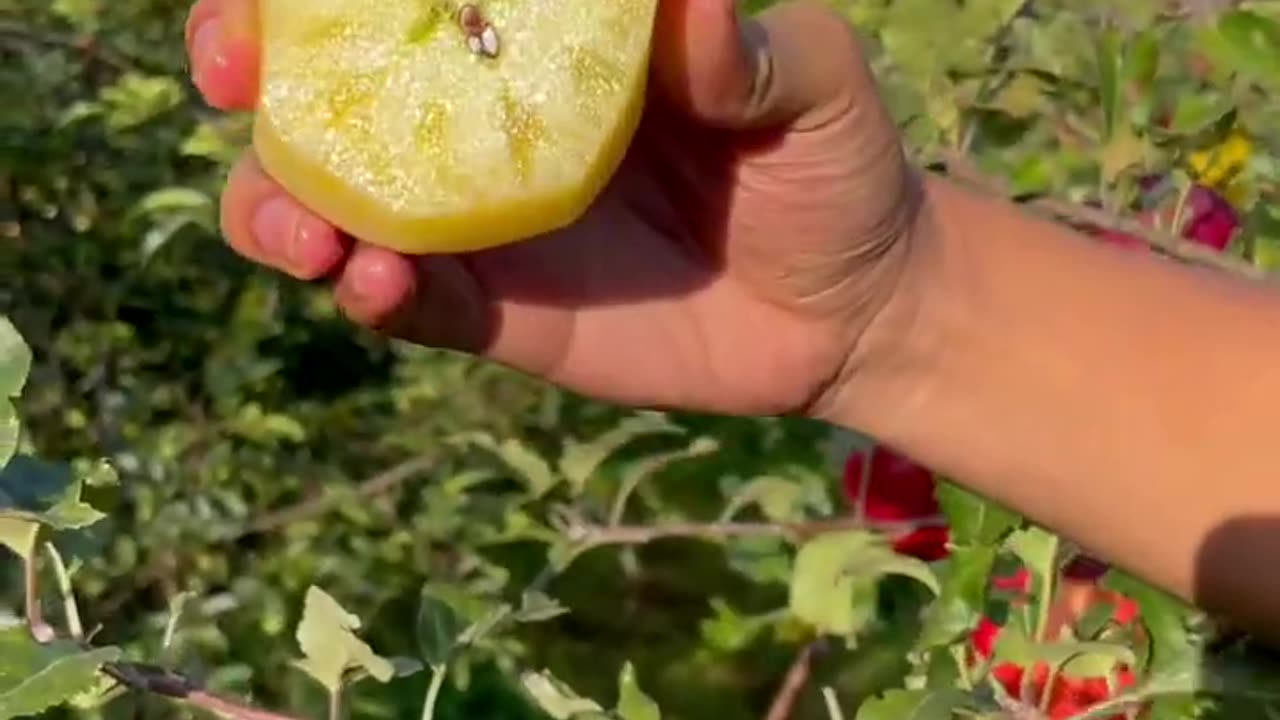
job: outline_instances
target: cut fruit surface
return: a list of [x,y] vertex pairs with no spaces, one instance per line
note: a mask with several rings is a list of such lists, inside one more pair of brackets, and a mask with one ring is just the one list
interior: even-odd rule
[[469,3],[446,0],[259,0],[263,50],[261,91],[255,117],[254,147],[265,170],[301,201],[347,232],[370,243],[413,254],[469,251],[500,245],[562,227],[578,218],[609,181],[631,142],[643,105],[656,0],[491,0]]

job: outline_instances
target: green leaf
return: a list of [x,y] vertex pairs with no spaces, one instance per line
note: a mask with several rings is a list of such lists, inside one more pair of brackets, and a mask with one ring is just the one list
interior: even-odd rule
[[755,504],[768,521],[775,522],[783,522],[793,519],[806,498],[806,488],[798,482],[778,477],[764,476],[750,481],[734,492],[730,498],[721,517],[722,521],[728,521],[742,509]]
[[416,624],[416,635],[421,656],[430,666],[439,667],[447,663],[465,626],[453,607],[424,588],[421,595]]
[[583,715],[605,713],[604,708],[594,701],[579,695],[548,672],[526,672],[521,675],[522,686],[542,709],[554,720],[567,720]]
[[6,398],[0,398],[0,469],[3,469],[12,458],[17,449],[20,437],[21,425],[15,408],[12,402]]
[[950,542],[955,545],[970,545],[983,546],[998,543],[1022,523],[1021,517],[999,505],[963,488],[952,481],[939,482],[936,493],[939,504],[947,518],[950,529]]
[[790,585],[790,610],[798,618],[824,633],[840,636],[853,636],[875,615],[874,603],[879,582],[888,575],[902,575],[916,579],[937,594],[940,590],[937,579],[927,564],[919,560],[895,553],[881,534],[860,530],[851,530],[820,535],[806,543],[797,554]]
[[522,594],[521,606],[513,615],[515,621],[523,623],[534,623],[546,621],[570,612],[570,609],[544,593],[534,591]]
[[631,662],[626,662],[621,670],[619,680],[619,697],[617,711],[622,720],[662,720],[659,705],[640,688],[637,681],[634,667]]
[[1074,716],[1069,720],[1106,720],[1129,707],[1147,703],[1203,695],[1227,698],[1244,698],[1271,703],[1280,702],[1280,669],[1274,660],[1248,656],[1228,657],[1192,659],[1179,666],[1170,666],[1147,676],[1135,687],[1106,700]]
[[1056,561],[1060,542],[1057,536],[1040,527],[1026,527],[1015,532],[1006,539],[1006,546],[1019,558],[1035,580],[1038,593],[1037,601],[1041,611],[1041,620],[1046,613],[1055,592],[1055,581],[1057,577]]
[[1098,69],[1098,89],[1103,118],[1103,139],[1110,140],[1114,135],[1123,101],[1123,89],[1121,82],[1123,57],[1118,32],[1110,28],[1099,32],[1096,42],[1096,58]]
[[1147,667],[1148,672],[1161,673],[1186,666],[1200,656],[1200,648],[1190,629],[1190,621],[1198,612],[1195,608],[1169,594],[1151,586],[1113,567],[1101,580],[1101,586],[1131,599],[1138,604],[1140,621],[1146,629],[1151,645],[1150,657]]
[[742,615],[723,598],[715,597],[709,601],[714,614],[699,622],[700,636],[707,645],[720,652],[731,653],[739,651],[744,648],[775,620],[774,613],[757,616]]
[[559,470],[576,492],[581,492],[590,478],[606,460],[628,444],[642,437],[663,434],[683,434],[684,430],[661,414],[647,413],[625,419],[614,428],[587,442],[567,441],[558,464]]
[[859,708],[854,720],[952,720],[956,711],[967,707],[971,704],[968,695],[958,689],[934,689],[900,690],[895,689],[889,691],[878,697],[867,700]]
[[32,351],[10,320],[4,316],[0,316],[0,398],[16,398],[21,392],[27,380],[32,364]]
[[998,555],[996,547],[992,546],[956,547],[947,560],[939,598],[927,609],[917,648],[928,649],[944,646],[951,643],[974,627],[982,613],[990,584],[989,578]]
[[527,486],[531,494],[536,498],[540,498],[557,486],[561,479],[547,462],[532,448],[515,438],[509,438],[499,441],[487,434],[479,433],[470,433],[459,437],[458,441],[484,449],[495,455],[512,470],[516,472],[518,476]]
[[56,530],[68,530],[85,528],[103,519],[105,515],[80,499],[84,478],[77,477],[68,466],[45,462],[22,454],[13,458],[0,472],[0,541],[21,555],[29,554],[38,526],[46,526]]
[[0,630],[0,720],[39,715],[98,687],[99,669],[103,663],[115,661],[120,657],[120,651],[113,647],[85,650],[70,641],[56,641],[45,644],[36,643],[25,626],[18,625]]
[[1015,625],[1011,624],[1003,628],[996,643],[994,658],[996,663],[1007,662],[1029,667],[1038,662],[1045,662],[1053,671],[1068,665],[1073,676],[1104,676],[1110,674],[1118,664],[1132,666],[1136,659],[1132,648],[1117,643],[1099,642],[1077,642],[1069,641],[1036,643]]
[[303,616],[296,630],[296,638],[305,657],[294,662],[301,669],[333,694],[340,690],[349,671],[362,670],[381,682],[388,682],[395,674],[395,667],[390,661],[375,654],[371,648],[356,636],[355,631],[360,629],[361,623],[358,617],[348,612],[329,595],[315,585],[308,589],[305,600]]

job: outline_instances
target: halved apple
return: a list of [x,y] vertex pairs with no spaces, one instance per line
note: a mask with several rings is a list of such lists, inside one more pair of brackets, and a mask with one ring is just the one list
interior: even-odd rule
[[577,219],[609,182],[628,148],[643,108],[656,0],[259,0],[263,50],[261,93],[256,111],[253,144],[264,168],[299,200],[346,231],[370,243],[411,254],[458,252],[498,246],[559,228]]

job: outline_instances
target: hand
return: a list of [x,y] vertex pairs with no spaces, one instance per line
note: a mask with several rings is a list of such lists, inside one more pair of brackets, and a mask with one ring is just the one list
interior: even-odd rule
[[[304,280],[332,279],[338,304],[351,319],[397,338],[481,355],[594,397],[632,405],[751,415],[806,413],[826,398],[848,364],[852,348],[898,282],[920,191],[849,24],[817,0],[784,3],[754,19],[739,18],[735,0],[661,0],[656,29],[650,102],[630,152],[613,182],[579,222],[560,231],[509,246],[458,256],[406,257],[347,237],[324,219],[325,207],[305,208],[266,176],[250,151],[233,170],[222,203],[222,227],[232,246],[242,255]],[[251,109],[257,92],[256,0],[199,0],[186,32],[195,82],[210,103],[224,109]]]

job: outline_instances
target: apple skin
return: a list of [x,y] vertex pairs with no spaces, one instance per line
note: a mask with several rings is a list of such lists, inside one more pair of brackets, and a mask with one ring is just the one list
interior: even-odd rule
[[[864,480],[869,478],[870,484],[867,490],[864,512],[868,520],[885,522],[908,521],[938,516],[941,511],[935,495],[936,481],[933,472],[891,449],[877,446],[870,451],[870,463],[865,452],[851,453],[846,460],[842,482],[843,495],[849,507],[855,508],[860,497]],[[940,526],[919,528],[895,540],[894,547],[897,552],[929,562],[944,559],[948,554],[949,529]]]

